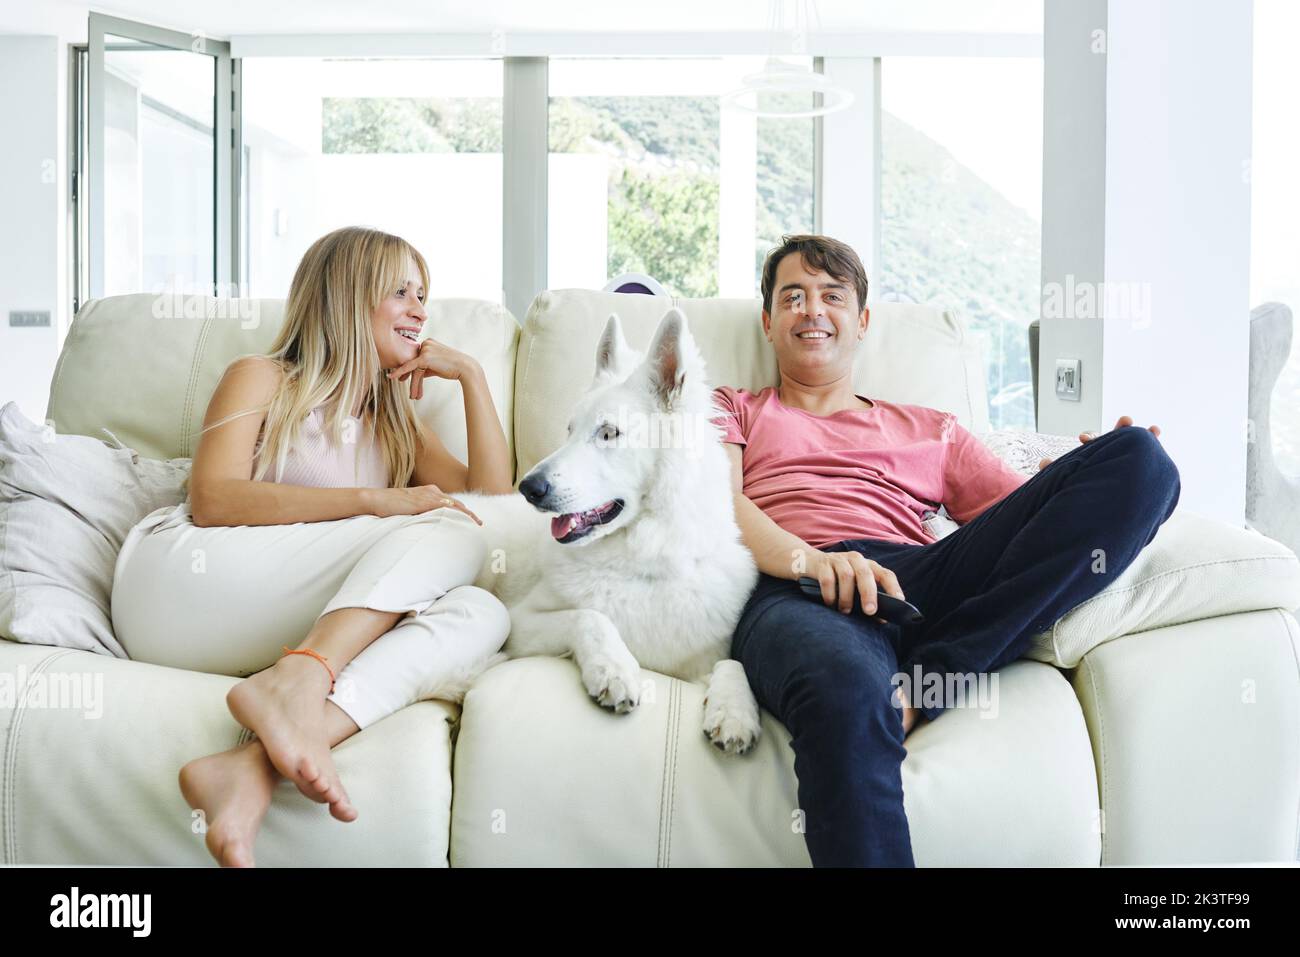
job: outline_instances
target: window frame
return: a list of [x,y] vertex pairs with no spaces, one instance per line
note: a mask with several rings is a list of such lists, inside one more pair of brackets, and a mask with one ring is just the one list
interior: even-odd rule
[[88,43],[71,46],[69,96],[69,217],[72,258],[68,275],[74,315],[84,301],[103,296],[104,268],[104,166],[93,159],[104,153],[103,88],[105,36],[114,36],[214,59],[213,278],[218,290],[235,285],[240,277],[240,205],[238,192],[231,185],[239,181],[241,141],[237,81],[240,66],[232,60],[229,42],[92,12],[88,16]]
[[[547,185],[549,60],[553,56],[722,56],[773,52],[771,33],[755,31],[732,33],[591,34],[575,33],[416,35],[236,35],[225,41],[204,38],[206,49],[217,55],[217,103],[230,102],[230,111],[218,109],[215,203],[215,274],[218,285],[237,286],[243,278],[246,188],[242,136],[242,61],[245,57],[336,56],[356,57],[487,58],[503,60],[503,303],[521,323],[534,296],[547,288]],[[818,232],[830,231],[860,250],[873,276],[880,273],[880,71],[883,58],[898,56],[1043,57],[1042,34],[960,34],[935,32],[824,35],[811,37],[797,55],[813,57],[813,70],[848,80],[858,100],[850,109],[813,120],[813,225]],[[72,259],[69,277],[74,313],[92,295],[96,242],[101,263],[103,236],[95,237],[94,197],[97,176],[86,160],[103,146],[90,125],[97,93],[88,81],[102,65],[104,33],[189,50],[191,36],[143,23],[90,13],[90,44],[72,46],[69,91],[70,244]],[[872,158],[871,189],[845,175],[833,159],[842,145],[865,140]]]

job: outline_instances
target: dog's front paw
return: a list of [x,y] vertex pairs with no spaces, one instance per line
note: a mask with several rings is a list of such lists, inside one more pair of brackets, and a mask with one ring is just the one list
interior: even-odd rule
[[703,732],[713,745],[724,753],[742,755],[753,749],[759,739],[761,728],[757,707],[749,701],[735,699],[730,696],[714,694],[712,702],[707,695],[704,702]]
[[585,663],[582,673],[582,678],[589,695],[601,706],[617,713],[628,713],[639,704],[639,668],[627,668],[610,659],[598,658]]

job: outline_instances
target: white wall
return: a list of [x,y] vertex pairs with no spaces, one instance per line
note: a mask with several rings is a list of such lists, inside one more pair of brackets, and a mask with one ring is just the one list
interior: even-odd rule
[[1150,283],[1150,316],[1131,321],[1109,316],[1105,322],[1103,422],[1109,424],[1124,413],[1161,425],[1163,442],[1183,473],[1183,500],[1189,509],[1240,525],[1244,523],[1247,403],[1249,368],[1250,188],[1247,166],[1251,153],[1252,6],[1239,0],[1167,0],[1139,3],[1112,0],[1109,18],[1107,129],[1106,278]]
[[[59,349],[62,293],[60,248],[64,238],[60,213],[60,183],[66,167],[61,152],[58,99],[63,86],[55,82],[60,58],[56,36],[0,36],[0,92],[0,130],[4,130],[4,145],[0,152],[0,403],[16,400],[25,416],[40,423],[45,415],[50,377]],[[11,328],[8,319],[12,310],[49,312],[51,323],[48,327]]]
[[[1043,289],[1055,284],[1064,290],[1073,282],[1099,283],[1104,279],[1106,167],[1106,89],[1107,56],[1098,51],[1094,36],[1107,28],[1107,0],[1079,0],[1073,3],[1047,5],[1044,38],[1044,98],[1041,266]],[[1067,435],[1095,429],[1102,420],[1102,319],[1076,315],[1058,318],[1045,313],[1040,322],[1038,393],[1038,431]],[[1059,400],[1054,396],[1056,358],[1079,359],[1083,385],[1078,402]]]
[[[1045,105],[1044,281],[1073,274],[1077,282],[1104,280],[1100,294],[1117,290],[1134,296],[1126,313],[1112,299],[1092,317],[1044,318],[1040,368],[1040,430],[1065,434],[1112,427],[1119,415],[1130,414],[1138,425],[1158,424],[1163,445],[1179,467],[1183,485],[1179,506],[1238,525],[1244,524],[1250,232],[1250,185],[1246,170],[1251,148],[1251,5],[1237,0],[1086,0],[1077,4],[1047,4],[1044,42],[1048,65]],[[1083,358],[1082,403],[1067,402],[1054,396],[1054,370],[1057,357]],[[1104,32],[1105,52],[1092,53],[1096,29]]]
[[[0,9],[0,125],[4,147],[0,152],[0,404],[14,399],[27,417],[39,422],[45,416],[50,378],[71,317],[68,292],[66,219],[68,206],[67,129],[67,44],[86,42],[88,6],[63,0],[47,0],[39,4],[5,3]],[[8,324],[10,309],[50,311],[52,325],[47,328],[11,328]]]

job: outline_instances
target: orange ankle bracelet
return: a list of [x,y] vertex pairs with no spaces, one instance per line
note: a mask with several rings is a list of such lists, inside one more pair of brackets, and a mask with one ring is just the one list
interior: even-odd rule
[[313,650],[309,649],[290,649],[286,646],[282,646],[285,654],[306,654],[318,660],[326,669],[330,676],[331,681],[330,692],[333,693],[335,682],[335,675],[324,656]]

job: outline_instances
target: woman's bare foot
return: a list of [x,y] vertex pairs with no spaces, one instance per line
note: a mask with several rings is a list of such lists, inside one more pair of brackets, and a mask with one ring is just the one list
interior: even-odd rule
[[254,865],[253,851],[257,832],[269,806],[278,776],[258,741],[253,741],[229,750],[190,761],[180,770],[179,781],[181,792],[191,807],[203,813],[206,826],[205,842],[209,851],[221,866],[244,867]]
[[237,721],[256,734],[274,768],[294,783],[305,796],[320,803],[327,803],[333,816],[342,821],[354,820],[356,815],[335,769],[325,728],[325,698],[329,685],[328,675],[320,663],[302,655],[285,655],[273,666],[246,679],[231,689],[227,696],[228,707]]

